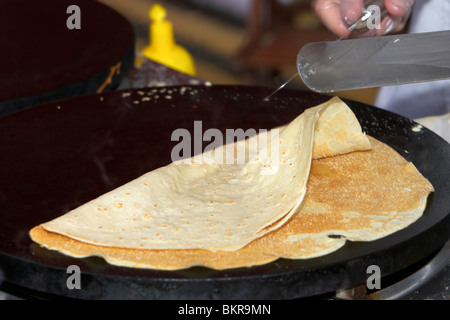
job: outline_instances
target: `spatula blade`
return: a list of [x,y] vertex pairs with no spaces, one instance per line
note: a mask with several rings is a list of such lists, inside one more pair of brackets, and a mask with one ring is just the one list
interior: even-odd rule
[[450,31],[385,36],[336,41],[310,43],[302,47],[298,55],[297,62],[298,71],[305,85],[312,90],[318,92],[330,92],[422,82],[441,80],[450,78]]

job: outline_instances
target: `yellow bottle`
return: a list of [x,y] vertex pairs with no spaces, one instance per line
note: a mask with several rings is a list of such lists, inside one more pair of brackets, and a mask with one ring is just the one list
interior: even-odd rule
[[173,30],[171,22],[166,20],[166,11],[160,4],[155,4],[149,12],[149,16],[152,21],[150,25],[150,44],[142,50],[142,54],[148,58],[154,61],[167,66],[178,71],[194,76],[196,72],[193,59],[187,50],[176,43],[174,39]]

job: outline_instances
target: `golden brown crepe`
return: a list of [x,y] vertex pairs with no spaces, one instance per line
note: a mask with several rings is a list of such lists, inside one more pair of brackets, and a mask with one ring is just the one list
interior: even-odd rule
[[[423,212],[428,194],[433,190],[429,182],[409,163],[388,146],[363,134],[360,126],[350,109],[336,97],[329,102],[310,109],[286,126],[280,127],[276,142],[280,144],[280,161],[277,173],[262,175],[261,168],[267,163],[267,159],[242,165],[230,164],[201,164],[196,166],[177,163],[158,169],[108,193],[56,219],[36,227],[30,233],[33,240],[45,247],[74,257],[101,256],[111,264],[130,267],[172,270],[201,265],[216,269],[223,269],[263,264],[282,257],[296,259],[316,257],[336,250],[348,240],[364,241],[377,239],[404,228],[419,218]],[[246,147],[251,148],[252,144],[246,139]],[[153,230],[157,230],[158,235],[152,234]]]

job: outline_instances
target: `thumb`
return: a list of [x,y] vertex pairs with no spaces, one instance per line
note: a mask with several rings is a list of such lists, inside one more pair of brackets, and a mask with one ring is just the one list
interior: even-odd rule
[[345,21],[350,24],[356,22],[361,16],[362,12],[364,8],[364,4],[363,0],[341,0],[341,4],[340,7],[341,11],[341,15],[344,20]]

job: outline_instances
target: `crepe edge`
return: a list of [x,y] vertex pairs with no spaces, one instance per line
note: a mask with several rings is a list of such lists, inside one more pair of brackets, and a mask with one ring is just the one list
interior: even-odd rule
[[[401,212],[397,214],[407,220],[401,228],[396,227],[379,232],[379,228],[372,232],[373,236],[362,239],[355,233],[338,230],[328,230],[324,232],[314,234],[302,234],[301,239],[288,241],[296,242],[305,239],[319,243],[327,242],[326,247],[319,247],[314,251],[304,252],[300,250],[299,254],[290,256],[268,252],[259,252],[251,247],[254,241],[239,250],[214,252],[203,249],[178,249],[160,250],[125,248],[98,246],[80,241],[64,235],[46,230],[42,225],[36,226],[29,231],[30,238],[41,247],[58,252],[70,257],[79,258],[98,257],[115,266],[166,271],[173,271],[187,269],[193,267],[204,267],[216,270],[224,270],[240,268],[247,268],[264,265],[280,259],[295,260],[303,260],[321,257],[335,252],[341,248],[348,242],[369,242],[381,239],[405,229],[422,217],[431,192],[421,198],[417,207],[406,212]],[[181,251],[189,257],[182,263],[172,263],[166,260],[162,263],[157,261],[156,257],[150,258],[145,254],[158,255],[158,253],[172,255],[176,258],[177,251]],[[199,256],[207,257],[205,258],[195,259]],[[338,238],[330,237],[339,234]],[[249,260],[253,262],[244,262]]]

